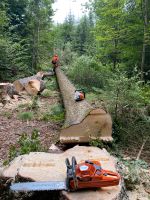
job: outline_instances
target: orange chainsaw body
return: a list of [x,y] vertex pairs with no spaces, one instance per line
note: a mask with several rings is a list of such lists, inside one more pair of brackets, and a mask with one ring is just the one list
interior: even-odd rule
[[118,173],[107,170],[102,169],[101,165],[99,161],[86,161],[75,165],[74,174],[76,175],[73,177],[74,178],[69,180],[69,186],[70,190],[75,190],[85,188],[96,188],[105,187],[114,186],[118,185],[120,180],[120,176]]

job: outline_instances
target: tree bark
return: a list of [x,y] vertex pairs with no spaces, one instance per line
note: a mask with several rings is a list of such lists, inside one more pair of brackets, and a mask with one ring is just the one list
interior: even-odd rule
[[16,90],[14,85],[10,83],[0,83],[0,102],[4,105],[11,99],[9,98],[14,98],[14,95],[19,95],[19,94]]
[[143,44],[142,53],[141,68],[141,79],[143,82],[144,78],[144,70],[145,62],[146,46],[147,46],[146,41],[148,29],[148,2],[147,0],[143,0],[143,10],[144,20],[144,24],[143,39]]
[[65,122],[60,135],[60,141],[63,143],[69,143],[88,142],[93,139],[99,139],[111,141],[112,139],[112,121],[110,115],[103,110],[101,109],[95,109],[85,100],[78,102],[74,101],[75,88],[71,82],[67,78],[59,67],[57,67],[56,70],[56,74],[58,82],[62,96],[65,108],[66,113],[65,114]]

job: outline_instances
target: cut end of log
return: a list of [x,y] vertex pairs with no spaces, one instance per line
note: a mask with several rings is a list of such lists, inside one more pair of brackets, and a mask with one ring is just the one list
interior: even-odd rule
[[78,124],[72,125],[70,127],[64,128],[61,130],[60,139],[61,143],[84,143],[89,142],[94,139],[99,139],[105,141],[111,141],[113,140],[112,135],[112,123],[111,116],[102,109],[95,109],[89,113],[82,122]]
[[40,81],[35,79],[34,80],[30,80],[25,86],[25,90],[29,93],[27,94],[33,95],[37,95],[37,94],[40,90]]

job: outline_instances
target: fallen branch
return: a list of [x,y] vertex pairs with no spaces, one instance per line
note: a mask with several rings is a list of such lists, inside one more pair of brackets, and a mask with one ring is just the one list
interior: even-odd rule
[[136,160],[139,160],[140,157],[146,143],[149,138],[149,136],[147,136],[147,137],[143,142],[141,147],[138,153]]

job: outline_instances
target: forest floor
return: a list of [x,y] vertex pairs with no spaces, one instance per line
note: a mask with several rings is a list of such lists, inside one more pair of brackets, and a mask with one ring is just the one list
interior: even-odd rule
[[[18,141],[22,133],[26,133],[30,136],[35,128],[39,133],[39,138],[42,146],[49,152],[49,147],[53,144],[58,144],[59,147],[63,149],[65,147],[59,143],[59,134],[62,123],[63,122],[50,120],[48,121],[41,120],[41,116],[49,112],[50,108],[57,104],[61,103],[59,92],[53,91],[51,96],[48,97],[40,96],[38,100],[39,107],[34,112],[34,116],[32,120],[28,121],[21,120],[19,117],[19,114],[30,110],[26,108],[31,104],[32,100],[30,96],[23,95],[24,98],[17,101],[13,100],[3,108],[0,104],[0,111],[1,109],[0,116],[0,167],[4,161],[8,159],[9,152],[12,145],[18,147]],[[6,199],[55,199],[63,199],[60,197],[60,193],[56,192],[52,193],[50,192],[45,194],[44,193],[38,193],[39,195],[36,193],[31,195],[31,198],[28,196],[17,197],[13,198],[9,197],[3,193],[0,197],[2,200]],[[144,194],[144,188],[142,192],[138,189],[136,190],[139,192],[132,193],[128,193],[132,200],[136,199],[143,200],[149,200],[143,197]],[[126,156],[132,156],[132,152],[128,151],[130,152],[126,152]],[[43,194],[46,196],[43,198]]]
[[26,107],[30,105],[31,103],[31,97],[27,96],[23,96],[25,97],[25,99],[21,99],[17,101],[15,100],[11,100],[11,103],[7,104],[6,105],[5,107],[1,107],[0,118],[0,158],[1,162],[7,159],[8,157],[10,146],[17,146],[17,142],[20,137],[23,133],[27,133],[29,136],[35,128],[39,133],[39,138],[41,142],[41,144],[47,151],[51,145],[57,143],[59,139],[59,131],[62,124],[58,122],[54,121],[46,121],[38,119],[42,114],[47,113],[51,106],[52,106],[59,102],[59,94],[55,91],[55,96],[51,97],[44,97],[40,96],[38,102],[39,100],[39,106],[38,111],[36,108],[36,113],[34,113],[34,117],[35,116],[32,120],[28,121],[21,120],[19,117],[19,114],[26,111]]

